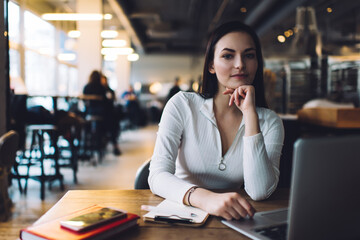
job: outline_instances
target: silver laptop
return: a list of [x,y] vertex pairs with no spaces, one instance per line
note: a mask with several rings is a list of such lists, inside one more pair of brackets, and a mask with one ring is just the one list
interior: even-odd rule
[[252,239],[265,240],[275,239],[300,240],[324,239],[331,240],[360,239],[360,135],[355,136],[338,136],[315,138],[302,138],[296,141],[294,145],[293,165],[289,207],[272,211],[256,213],[253,219],[234,220],[230,221],[222,220],[224,224]]

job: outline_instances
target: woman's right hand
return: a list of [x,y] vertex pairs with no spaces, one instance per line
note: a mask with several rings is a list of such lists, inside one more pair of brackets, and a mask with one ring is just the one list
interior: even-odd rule
[[191,195],[190,201],[193,206],[198,207],[209,213],[209,214],[225,218],[226,220],[237,219],[243,218],[247,216],[252,217],[256,211],[250,203],[242,196],[238,193],[234,192],[222,193],[215,193],[205,189],[197,188]]
[[250,110],[251,111],[255,111],[256,106],[255,103],[255,90],[254,86],[250,85],[242,85],[235,89],[226,88],[226,90],[222,93],[226,95],[226,94],[230,96],[229,102],[229,106],[232,106],[234,103],[238,108],[244,114]]

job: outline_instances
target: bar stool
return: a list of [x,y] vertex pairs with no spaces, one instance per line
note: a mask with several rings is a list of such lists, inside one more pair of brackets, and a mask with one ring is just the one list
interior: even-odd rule
[[[59,150],[57,145],[58,137],[57,127],[52,124],[36,124],[32,125],[28,125],[27,130],[31,135],[31,141],[30,148],[25,151],[18,165],[27,165],[27,171],[26,176],[23,177],[26,179],[24,190],[26,194],[28,181],[29,178],[40,182],[41,188],[40,196],[43,201],[45,198],[45,183],[49,181],[49,187],[51,190],[51,183],[56,180],[59,180],[61,190],[64,191],[63,176],[60,172],[59,161]],[[53,165],[55,172],[52,174],[47,174],[45,171],[45,167],[44,160],[53,160]],[[30,169],[32,166],[36,166],[40,167],[40,174],[36,174],[34,175],[30,174]],[[47,146],[46,143],[45,134],[49,136],[49,143]],[[54,150],[51,153],[50,150]]]
[[97,157],[97,162],[96,160],[92,163],[96,166],[96,162],[101,163],[104,155],[105,147],[105,138],[104,140],[105,135],[103,129],[103,117],[96,115],[86,115],[85,119],[80,146],[79,152],[79,159],[83,160],[87,159],[91,160],[93,158]]
[[84,123],[83,119],[74,115],[66,115],[66,117],[63,117],[62,120],[57,122],[58,143],[57,147],[59,152],[59,168],[71,168],[73,172],[73,180],[76,185],[77,183],[78,159],[79,152],[81,139],[81,133]]

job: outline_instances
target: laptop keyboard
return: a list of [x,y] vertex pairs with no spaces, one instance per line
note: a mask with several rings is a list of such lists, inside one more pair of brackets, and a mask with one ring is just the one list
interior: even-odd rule
[[255,229],[255,233],[256,232],[273,240],[286,240],[287,236],[287,224],[285,223],[280,225],[279,225],[260,228]]

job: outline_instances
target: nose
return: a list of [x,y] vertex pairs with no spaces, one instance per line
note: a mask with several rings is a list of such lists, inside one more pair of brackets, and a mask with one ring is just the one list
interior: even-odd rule
[[240,69],[245,69],[246,66],[244,61],[241,55],[237,55],[235,58],[234,64],[235,68]]

